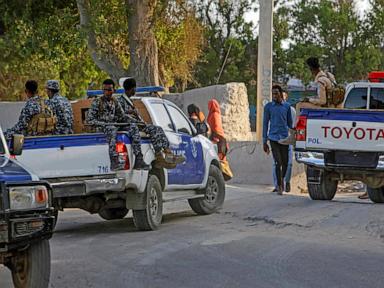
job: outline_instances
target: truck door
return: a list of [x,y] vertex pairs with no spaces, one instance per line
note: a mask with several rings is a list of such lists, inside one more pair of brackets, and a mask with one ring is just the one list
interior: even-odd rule
[[[173,152],[184,155],[184,149],[183,151],[182,141],[183,143],[182,137],[174,132],[174,127],[168,112],[164,105],[161,101],[151,101],[151,108],[155,114],[159,126],[162,127],[170,143],[170,147]],[[179,164],[176,168],[167,170],[168,178],[168,184],[172,185],[179,184],[177,185],[183,184],[184,179],[183,181],[182,168]]]
[[181,182],[184,184],[198,184],[202,183],[204,177],[205,167],[202,145],[196,136],[194,137],[192,128],[190,123],[182,112],[175,106],[171,104],[166,104],[166,107],[171,117],[174,127],[174,132],[175,134],[181,142],[180,145],[180,150],[183,154],[187,160],[182,164],[178,165],[182,176]]

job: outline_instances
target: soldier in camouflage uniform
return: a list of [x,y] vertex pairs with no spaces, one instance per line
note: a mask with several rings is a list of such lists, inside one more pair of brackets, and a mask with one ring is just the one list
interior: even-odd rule
[[[152,145],[155,151],[157,162],[162,162],[165,168],[174,168],[176,164],[182,163],[186,160],[183,156],[179,155],[174,155],[169,148],[170,144],[165,134],[163,129],[161,127],[149,124],[146,124],[139,114],[132,101],[130,98],[135,95],[136,86],[136,82],[134,78],[128,78],[124,81],[123,85],[125,92],[117,98],[122,107],[125,114],[130,116],[133,121],[139,123],[144,124],[140,126],[143,132],[149,135]],[[161,153],[164,152],[166,157]],[[170,165],[166,165],[165,161],[166,162]]]
[[89,109],[86,122],[97,127],[97,131],[104,133],[106,135],[109,146],[109,152],[111,160],[111,170],[119,169],[118,154],[116,151],[116,139],[117,131],[121,130],[126,132],[132,140],[132,148],[135,155],[135,162],[134,169],[147,169],[150,167],[143,161],[143,155],[141,151],[140,136],[138,127],[133,124],[129,124],[123,127],[118,128],[113,125],[106,125],[109,123],[125,123],[129,122],[128,116],[123,111],[121,106],[117,100],[112,96],[115,90],[115,85],[112,79],[108,79],[103,82],[103,96],[94,100],[90,109]]
[[32,120],[33,116],[39,114],[41,109],[40,104],[41,98],[37,95],[38,83],[34,80],[28,80],[25,85],[25,92],[28,99],[25,105],[21,111],[18,122],[11,128],[5,132],[5,137],[10,138],[14,134],[21,134],[25,136],[34,136],[34,133],[28,135],[28,123]]
[[73,134],[73,121],[74,121],[72,108],[70,103],[67,98],[64,97],[59,94],[60,89],[59,80],[48,80],[46,84],[46,89],[49,99],[45,103],[50,107],[57,119],[57,121],[55,129],[54,134],[58,135]]

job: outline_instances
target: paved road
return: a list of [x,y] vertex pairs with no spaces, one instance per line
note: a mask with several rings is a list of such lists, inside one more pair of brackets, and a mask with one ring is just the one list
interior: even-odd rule
[[[170,288],[191,287],[230,287],[295,287],[384,287],[383,265],[384,261],[384,205],[377,205],[356,199],[356,194],[339,194],[333,202],[310,201],[307,196],[287,194],[282,197],[269,192],[263,186],[241,187],[229,186],[227,190],[227,199],[222,212],[208,216],[196,216],[185,203],[167,204],[164,222],[160,230],[153,232],[137,232],[130,217],[120,220],[107,222],[79,210],[73,210],[61,213],[56,232],[51,242],[52,254],[52,264],[51,287],[81,288],[86,287],[166,287]],[[0,288],[12,287],[8,271],[0,267]]]

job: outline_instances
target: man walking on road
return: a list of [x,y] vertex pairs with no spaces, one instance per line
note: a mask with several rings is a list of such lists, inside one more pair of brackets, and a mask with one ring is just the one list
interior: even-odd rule
[[278,194],[282,195],[284,189],[283,186],[284,181],[283,180],[286,174],[288,165],[288,146],[286,145],[279,144],[278,141],[287,137],[289,128],[292,128],[292,118],[290,105],[283,100],[283,91],[280,85],[274,85],[272,88],[272,95],[273,101],[268,103],[264,108],[263,129],[263,148],[265,153],[269,154],[270,152],[269,142],[271,146],[272,152],[276,167],[276,173],[278,189]]
[[[284,184],[285,192],[290,192],[291,190],[290,180],[291,180],[293,161],[293,146],[289,144],[288,153],[288,165],[286,174],[284,178]],[[276,166],[274,158],[273,160],[273,165],[272,169],[273,179],[274,188],[273,192],[277,192],[278,191],[278,187],[276,171]],[[296,120],[296,112],[295,108],[291,106],[291,114],[292,122],[293,126],[295,126]],[[285,90],[283,93],[283,100],[288,103],[289,103],[288,98],[288,94]]]

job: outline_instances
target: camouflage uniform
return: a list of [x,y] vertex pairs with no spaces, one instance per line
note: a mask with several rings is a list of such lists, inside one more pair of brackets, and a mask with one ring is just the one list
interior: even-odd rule
[[133,152],[136,156],[141,154],[140,136],[139,131],[136,125],[129,125],[122,127],[118,127],[111,125],[103,125],[101,124],[125,122],[129,121],[127,116],[124,113],[118,101],[113,97],[111,101],[107,101],[104,96],[103,96],[94,100],[88,112],[87,117],[87,123],[91,124],[96,126],[96,130],[105,134],[107,138],[109,145],[109,152],[112,162],[116,159],[118,155],[115,148],[117,131],[122,130],[128,133],[128,135],[132,140],[132,146]]
[[32,97],[27,100],[25,105],[21,111],[18,122],[11,128],[9,129],[5,132],[5,136],[6,138],[10,138],[13,134],[21,134],[25,136],[34,136],[34,134],[32,134],[28,135],[27,129],[29,123],[33,117],[35,115],[40,113],[41,107],[40,103],[41,99],[40,96],[37,95]]
[[58,135],[67,134],[73,134],[73,113],[71,105],[67,98],[63,97],[59,93],[55,93],[52,98],[46,101],[46,105],[50,107],[57,119],[57,121],[54,134]]
[[[151,124],[147,124],[142,130],[144,132],[149,135],[151,142],[156,153],[168,148],[169,148],[169,142],[162,128]],[[117,98],[124,112],[133,118],[138,122],[144,123],[143,119],[139,115],[132,101],[125,95],[121,95]]]

